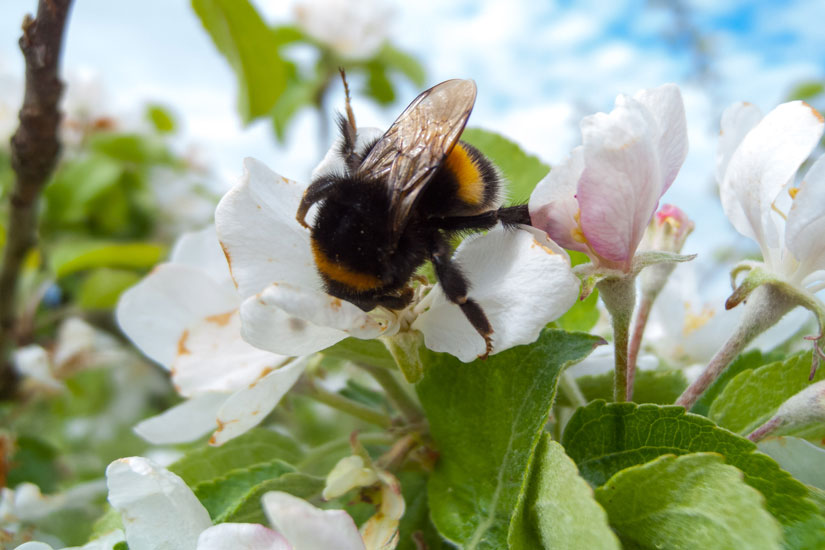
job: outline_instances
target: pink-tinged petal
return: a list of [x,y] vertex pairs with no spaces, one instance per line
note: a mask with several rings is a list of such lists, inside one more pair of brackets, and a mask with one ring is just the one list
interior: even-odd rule
[[170,263],[189,265],[203,270],[219,284],[225,284],[231,280],[228,263],[218,240],[215,226],[211,225],[199,231],[185,233],[177,239],[170,255]]
[[667,190],[675,179],[687,155],[688,147],[687,125],[684,105],[680,90],[675,84],[666,84],[657,88],[640,91],[633,97],[651,112],[657,124],[659,132],[657,142],[658,156],[664,180],[662,193]]
[[366,550],[364,543],[352,518],[344,510],[321,510],[301,499],[284,492],[269,492],[263,496],[263,505],[270,522],[279,533],[283,535],[294,549],[304,549]]
[[304,371],[307,363],[307,358],[300,358],[271,372],[229,397],[219,410],[217,416],[218,429],[214,432],[210,440],[211,445],[219,446],[227,441],[244,433],[258,424],[269,414],[292,387]]
[[579,204],[576,198],[577,186],[584,169],[583,147],[576,147],[564,162],[554,167],[538,184],[531,195],[528,206],[532,225],[543,230],[562,247],[587,253],[589,251],[578,223]]
[[202,319],[232,311],[238,307],[238,297],[231,287],[218,284],[202,270],[187,265],[161,264],[136,285],[122,294],[116,310],[117,321],[124,332],[142,352],[165,367],[170,368],[179,354],[179,343],[186,330]]
[[825,210],[825,155],[820,157],[808,171],[799,188],[789,212],[786,225],[785,239],[788,249],[793,253],[797,260],[805,266],[804,273],[797,274],[804,276],[814,271],[825,268]]
[[243,337],[254,346],[287,355],[306,355],[322,350],[349,336],[365,339],[374,338],[388,331],[387,323],[381,324],[353,304],[315,290],[283,283],[275,283],[265,288],[259,295],[248,298],[241,307]]
[[772,204],[785,185],[791,181],[799,167],[818,142],[823,130],[823,117],[804,102],[796,101],[780,105],[763,118],[744,138],[732,156],[719,189],[724,211],[734,226],[740,233],[757,241],[769,262],[770,249],[779,247],[778,231],[772,217]]
[[177,391],[184,396],[190,396],[205,392],[232,392],[244,387],[287,361],[290,357],[274,354],[254,347],[242,339],[240,312],[236,309],[199,320],[187,328],[178,341],[177,355],[172,365],[172,379]]
[[716,183],[721,185],[731,157],[749,131],[753,129],[763,117],[761,110],[754,105],[746,102],[738,102],[727,108],[722,115],[720,125],[720,131],[716,162]]
[[[339,175],[347,173],[347,168],[344,160],[339,150],[344,140],[339,136],[334,142],[322,160],[312,172],[311,178],[314,181],[317,177],[335,174]],[[356,146],[356,151],[361,150],[362,148],[378,139],[382,136],[383,131],[377,128],[371,127],[366,127],[357,129]],[[312,218],[308,216],[308,220]]]
[[311,255],[309,231],[298,224],[295,217],[305,186],[276,174],[259,161],[249,158],[244,161],[244,174],[240,181],[221,200],[215,213],[217,232],[229,262],[231,273],[243,298],[254,295],[273,282],[287,282],[321,290],[322,284]]
[[199,438],[214,430],[217,426],[217,413],[229,396],[222,393],[203,393],[166,410],[162,413],[142,421],[133,428],[136,434],[145,440],[156,445],[160,445],[189,442]]
[[110,503],[121,515],[130,550],[195,550],[200,533],[212,525],[208,512],[181,478],[147,459],[140,457],[118,459],[109,465],[106,472]]
[[[457,249],[455,257],[470,283],[469,297],[478,302],[493,327],[493,353],[535,341],[543,327],[569,309],[578,298],[580,282],[571,270],[568,255],[542,232],[532,227],[523,226],[520,230],[508,230],[498,226],[487,234],[468,237]],[[411,327],[423,333],[426,347],[436,351],[449,353],[466,362],[474,360],[485,351],[484,340],[468,321],[458,306],[447,300],[440,285],[436,285],[426,299],[430,308],[419,316]]]
[[620,98],[615,109],[609,114],[600,113],[585,118],[582,123],[585,169],[578,185],[577,196],[581,211],[581,224],[584,234],[594,251],[602,257],[627,267],[658,204],[659,199],[664,190],[664,178],[658,153],[658,130],[650,112],[632,98]]
[[238,523],[222,523],[213,526],[202,532],[198,540],[197,550],[292,550],[292,548],[280,534],[260,524]]

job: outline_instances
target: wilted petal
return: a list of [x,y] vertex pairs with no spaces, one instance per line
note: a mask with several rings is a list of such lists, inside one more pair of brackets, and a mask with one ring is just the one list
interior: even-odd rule
[[185,265],[161,264],[140,282],[122,294],[116,310],[117,321],[123,331],[143,353],[167,368],[171,367],[180,351],[179,344],[188,328],[203,319],[238,309],[238,298],[232,288],[217,283],[200,269]]
[[[572,272],[567,254],[542,232],[524,225],[521,230],[508,230],[498,226],[487,234],[468,237],[457,249],[455,258],[470,283],[469,297],[479,303],[493,327],[493,353],[535,341],[544,326],[561,315],[573,305],[578,297],[580,282]],[[424,333],[426,346],[432,350],[451,353],[467,363],[485,352],[484,341],[458,307],[447,299],[438,284],[433,290],[429,309],[417,318],[412,327]]]
[[307,358],[300,358],[267,374],[257,381],[229,397],[220,409],[217,416],[218,429],[214,432],[209,444],[218,446],[235,437],[244,433],[261,422],[275,407],[286,393],[296,382],[306,367]]
[[761,248],[766,260],[770,261],[770,250],[779,246],[777,229],[772,219],[771,205],[784,186],[792,180],[798,168],[818,142],[823,130],[823,120],[821,115],[804,102],[796,101],[779,105],[766,116],[745,136],[740,145],[732,155],[720,187],[720,195],[725,213],[737,230],[742,234],[757,241]]
[[342,458],[333,468],[327,476],[326,483],[322,496],[326,501],[342,495],[354,488],[368,486],[378,482],[378,477],[375,471],[371,468],[365,466],[363,458],[357,455],[353,455]]
[[159,445],[189,442],[199,438],[214,430],[217,425],[217,413],[221,406],[225,403],[229,396],[223,393],[203,393],[187,400],[157,415],[142,421],[133,428],[136,434],[152,444]]
[[288,357],[271,353],[254,347],[241,338],[241,321],[239,311],[235,309],[221,314],[209,316],[189,326],[178,341],[177,355],[172,366],[172,379],[178,392],[182,395],[189,396],[204,392],[227,392],[236,390],[246,386],[264,374],[288,361]]
[[349,336],[367,339],[376,337],[388,331],[389,327],[386,323],[375,320],[355,305],[319,291],[285,283],[273,283],[265,288],[262,292],[245,300],[241,308],[241,316],[243,320],[242,332],[245,339],[254,346],[287,355],[306,355],[322,350]]
[[292,548],[282,536],[273,530],[259,524],[239,523],[222,523],[211,527],[202,532],[198,540],[197,550],[292,550]]
[[378,511],[363,524],[360,530],[363,541],[368,550],[392,550],[397,547],[399,536],[398,531],[400,520],[405,511],[405,502],[402,495],[400,482],[393,475],[386,471],[380,471],[381,483],[381,501]]
[[761,110],[754,105],[746,102],[739,102],[730,106],[723,112],[720,123],[720,132],[717,152],[715,177],[717,184],[721,185],[731,157],[749,131],[755,127],[763,117]]
[[583,147],[576,147],[564,162],[554,167],[537,185],[530,197],[529,208],[532,225],[545,231],[555,242],[567,249],[589,252],[578,222],[579,206],[576,196],[577,185],[584,169]]
[[231,281],[228,263],[218,240],[215,225],[211,225],[199,231],[186,233],[177,239],[170,255],[170,263],[187,265],[198,268],[203,270],[217,282],[222,284]]
[[240,181],[221,200],[215,213],[217,233],[229,261],[231,271],[240,293],[244,298],[254,295],[273,282],[282,281],[320,290],[322,285],[311,254],[309,231],[298,224],[295,218],[297,209],[306,186],[280,176],[255,159],[247,158],[244,162],[244,173]]
[[581,123],[583,138],[585,168],[578,185],[577,196],[581,211],[581,224],[584,234],[593,250],[603,258],[626,265],[632,257],[656,208],[660,197],[664,190],[664,174],[661,169],[658,153],[658,130],[650,114],[641,104],[630,98],[623,98],[610,114],[599,113],[585,118]]
[[147,459],[141,457],[122,458],[110,464],[106,472],[109,491],[108,501],[121,514],[130,550],[195,550],[199,534],[212,524],[209,514],[181,478]]
[[270,492],[263,496],[263,505],[270,522],[289,542],[294,549],[306,549],[365,550],[364,543],[352,518],[344,510],[323,510],[316,508],[307,502],[284,492]]
[[662,174],[664,178],[662,193],[667,190],[676,177],[686,157],[688,150],[687,125],[683,100],[679,88],[674,84],[666,84],[654,89],[643,90],[634,95],[635,99],[651,112],[658,127],[658,136],[656,144]]
[[794,255],[798,261],[805,264],[804,274],[825,268],[825,210],[825,156],[821,156],[809,170],[801,184],[788,214],[785,236],[787,247]]

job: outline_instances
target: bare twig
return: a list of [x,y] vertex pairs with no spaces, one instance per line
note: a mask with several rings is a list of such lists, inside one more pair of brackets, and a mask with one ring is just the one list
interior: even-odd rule
[[63,85],[59,78],[59,64],[64,32],[71,0],[40,0],[36,18],[25,17],[19,42],[26,66],[24,101],[19,114],[20,125],[11,140],[11,163],[16,176],[10,199],[10,210],[6,243],[0,275],[0,374],[0,395],[8,395],[13,391],[14,377],[8,358],[10,346],[14,338],[16,310],[16,292],[21,266],[26,255],[36,243],[38,199],[42,190],[52,173],[59,157],[60,145],[57,134],[61,116],[58,110],[59,101],[63,91]]

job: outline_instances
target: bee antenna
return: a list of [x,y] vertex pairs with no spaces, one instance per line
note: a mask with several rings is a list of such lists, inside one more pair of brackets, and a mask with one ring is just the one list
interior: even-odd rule
[[351,97],[349,88],[344,68],[339,66],[339,71],[343,84],[345,92],[346,109],[348,124],[354,141],[357,128],[353,111],[351,107]]

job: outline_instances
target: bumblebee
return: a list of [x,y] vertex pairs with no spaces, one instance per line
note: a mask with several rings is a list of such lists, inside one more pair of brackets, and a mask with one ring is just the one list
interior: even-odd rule
[[[378,305],[395,311],[406,307],[414,297],[411,282],[417,269],[429,259],[447,298],[458,306],[485,342],[484,359],[491,353],[493,329],[483,310],[471,296],[471,286],[460,267],[452,258],[450,239],[456,233],[489,229],[499,222],[512,225],[530,222],[526,205],[501,207],[503,180],[497,168],[477,148],[459,140],[475,103],[477,85],[471,80],[448,80],[428,89],[415,98],[381,137],[369,143],[357,145],[356,128],[346,81],[342,72],[346,94],[346,117],[339,115],[338,125],[342,137],[338,153],[344,161],[345,172],[317,175],[305,192],[296,215],[297,220],[311,231],[311,246],[316,266],[329,294],[347,300],[367,312]],[[304,220],[314,203],[319,203],[311,228]]]

